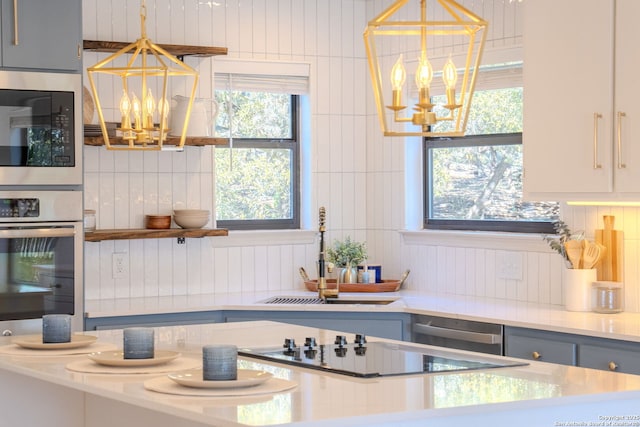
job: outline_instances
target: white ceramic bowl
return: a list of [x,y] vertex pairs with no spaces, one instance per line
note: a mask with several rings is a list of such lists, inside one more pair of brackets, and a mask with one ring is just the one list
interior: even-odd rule
[[174,215],[179,216],[207,216],[207,218],[210,214],[210,210],[189,209],[177,209],[179,210],[174,210]]
[[198,216],[190,215],[174,215],[174,220],[177,225],[181,227],[186,229],[191,228],[202,228],[208,223],[209,219],[209,215],[202,215]]

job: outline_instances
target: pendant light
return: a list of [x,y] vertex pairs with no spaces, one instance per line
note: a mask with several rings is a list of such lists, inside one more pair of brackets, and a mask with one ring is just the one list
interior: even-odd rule
[[[464,135],[476,79],[485,42],[488,23],[453,0],[430,0],[428,8],[427,0],[398,0],[369,22],[364,33],[364,40],[378,116],[384,136],[395,136],[456,137]],[[401,19],[416,12],[407,5],[419,3],[419,17],[415,19]],[[413,79],[407,79],[405,60],[413,63]],[[432,100],[437,96],[443,99],[439,105]],[[414,105],[410,108],[406,105],[411,99]],[[391,95],[390,102],[385,100],[385,95]],[[443,126],[435,126],[442,122],[449,122]],[[436,61],[440,63],[441,67],[433,66]],[[455,65],[454,56],[459,63]]]
[[[91,67],[86,69],[106,147],[110,150],[183,150],[185,138],[198,83],[198,72],[148,39],[146,33],[146,6],[143,0],[140,9],[141,36],[138,40],[128,45]],[[117,131],[124,144],[113,144],[107,131],[103,105],[97,90],[96,76],[100,74],[99,83],[110,88],[114,87],[119,96],[118,108],[120,121]],[[167,92],[170,78],[177,82],[175,86],[183,85],[191,91],[187,107],[184,111],[184,117],[171,121],[182,123],[182,129],[168,129],[170,109]],[[170,130],[173,135],[180,135],[178,144],[170,146],[164,146]],[[108,79],[113,81],[113,85],[107,83]]]

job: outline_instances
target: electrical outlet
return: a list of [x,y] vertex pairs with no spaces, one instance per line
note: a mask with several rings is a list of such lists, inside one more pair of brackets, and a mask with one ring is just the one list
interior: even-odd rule
[[517,252],[505,252],[500,256],[498,258],[498,270],[497,275],[499,279],[518,280],[523,280],[523,267],[522,254]]
[[129,261],[128,254],[119,252],[112,254],[112,277],[115,279],[121,279],[127,277],[129,273]]

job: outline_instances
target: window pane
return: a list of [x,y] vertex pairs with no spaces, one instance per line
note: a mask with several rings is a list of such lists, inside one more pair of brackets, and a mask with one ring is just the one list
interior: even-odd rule
[[[522,202],[522,147],[523,91],[521,87],[479,91],[474,95],[465,137],[451,140],[425,140],[426,159],[425,196],[426,205],[425,228],[448,228],[470,230],[491,230],[533,232],[545,232],[552,231],[551,223],[557,220],[559,215],[559,205],[555,202]],[[439,130],[451,129],[451,122],[443,121],[434,126]],[[434,105],[442,104],[444,99],[434,98]],[[445,114],[438,111],[439,117]]]
[[546,221],[557,216],[558,210],[557,203],[522,202],[522,145],[517,145],[431,148],[430,152],[432,164],[432,194],[430,219],[461,220],[516,221]]
[[279,139],[289,139],[293,138],[292,107],[292,96],[287,94],[237,91],[216,91],[216,99],[219,113],[216,122],[216,135],[220,137],[230,137],[230,131],[229,116],[232,120],[231,126],[233,138],[256,138]]
[[[521,87],[480,91],[474,93],[465,135],[482,135],[521,132],[523,120],[523,91]],[[442,96],[433,98],[438,117],[446,115],[446,111],[441,105],[445,103],[446,98]],[[438,131],[453,130],[452,122],[443,121],[435,125],[434,129]]]
[[216,148],[215,152],[216,166],[216,208],[218,220],[246,220],[289,219],[293,217],[292,194],[292,166],[293,158],[291,149],[234,148]]

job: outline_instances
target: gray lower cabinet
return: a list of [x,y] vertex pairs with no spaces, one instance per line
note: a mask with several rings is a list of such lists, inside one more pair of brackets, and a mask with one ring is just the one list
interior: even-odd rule
[[514,333],[505,335],[505,355],[524,359],[541,361],[569,365],[576,365],[577,361],[577,345],[571,342],[567,342],[549,338],[540,338]]
[[268,320],[305,326],[328,329],[397,340],[409,340],[410,315],[404,313],[340,312],[325,312],[273,311],[224,311],[224,322],[232,322],[258,320]]
[[84,330],[95,330],[118,329],[135,326],[148,327],[174,326],[180,325],[210,323],[221,323],[223,318],[221,311],[203,311],[199,312],[191,312],[171,313],[140,315],[132,315],[94,318],[85,316],[84,325]]
[[410,315],[402,313],[336,312],[317,312],[250,310],[225,310],[223,311],[209,311],[140,315],[120,316],[96,318],[86,317],[84,326],[85,330],[119,329],[134,326],[143,326],[152,327],[207,323],[234,322],[243,321],[266,320],[341,331],[398,340],[407,340],[411,337],[408,330],[410,323]]
[[0,67],[9,68],[50,70],[76,72],[82,71],[82,0],[50,0],[44,1],[22,0],[1,0],[1,6],[0,14],[1,20],[1,56]]
[[640,345],[636,344],[630,344],[623,342],[619,342],[614,345],[605,345],[588,344],[580,345],[579,350],[580,366],[590,368],[635,374],[640,374]]
[[640,374],[640,343],[572,334],[522,328],[505,327],[505,355],[512,357],[585,367],[590,368],[635,374]]

